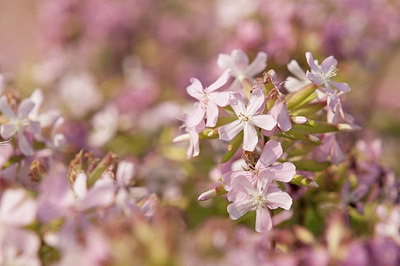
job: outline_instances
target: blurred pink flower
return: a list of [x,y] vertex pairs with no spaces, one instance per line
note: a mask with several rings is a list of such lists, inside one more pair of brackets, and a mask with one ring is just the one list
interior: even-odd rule
[[263,52],[259,52],[253,62],[249,65],[249,59],[247,55],[241,50],[233,50],[231,55],[225,54],[220,54],[218,58],[218,66],[224,70],[229,69],[232,71],[232,74],[235,78],[235,80],[230,87],[230,91],[236,91],[240,90],[242,81],[246,79],[252,82],[255,75],[256,75],[265,69],[267,65],[266,62],[267,58],[267,54]]
[[27,99],[23,100],[19,105],[17,113],[13,111],[8,103],[6,96],[0,97],[0,109],[5,116],[8,120],[8,122],[2,125],[0,129],[1,135],[3,138],[8,139],[12,137],[16,134],[18,135],[18,143],[20,151],[26,156],[33,155],[34,151],[25,135],[26,132],[33,134],[41,133],[40,127],[40,123],[36,121],[29,120],[29,114],[33,109],[35,105],[31,100]]

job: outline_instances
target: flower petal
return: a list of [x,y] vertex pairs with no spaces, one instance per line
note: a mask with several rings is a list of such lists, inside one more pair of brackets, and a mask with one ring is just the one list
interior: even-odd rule
[[324,84],[325,82],[325,81],[321,74],[317,73],[309,72],[307,72],[306,76],[308,76],[306,77],[314,83],[314,84],[319,85]]
[[213,102],[209,101],[207,105],[206,114],[207,120],[206,127],[214,127],[216,124],[218,118],[219,112],[217,105],[216,106]]
[[11,138],[17,131],[17,127],[13,124],[3,124],[0,129],[0,133],[2,137],[2,138],[7,139]]
[[339,83],[331,81],[331,84],[337,89],[344,92],[349,92],[350,90],[350,88],[348,84],[346,83]]
[[306,52],[305,57],[306,55],[307,62],[311,69],[312,70],[318,73],[322,72],[321,71],[319,67],[318,67],[314,61],[312,54],[310,52]]
[[241,114],[246,114],[246,108],[240,93],[232,93],[230,99],[229,98],[229,103],[232,108],[237,116],[238,116]]
[[249,116],[253,116],[260,108],[264,103],[265,101],[265,96],[262,90],[260,89],[256,89],[251,93],[250,98],[248,105],[246,109],[246,114]]
[[24,118],[28,116],[28,114],[32,111],[35,106],[35,104],[29,99],[24,99],[20,104],[18,108],[18,116],[20,117],[24,117]]
[[219,139],[227,141],[233,140],[232,139],[243,129],[244,125],[238,120],[236,120],[228,124],[218,128],[219,138]]
[[24,132],[23,131],[19,131],[18,134],[18,143],[20,151],[26,156],[30,156],[34,153],[32,148],[30,144],[25,136]]
[[223,107],[228,106],[231,93],[231,92],[226,91],[228,92],[213,92],[209,94],[208,93],[208,97],[209,101],[210,101],[221,107]]
[[252,124],[256,125],[256,126],[266,130],[272,130],[277,124],[276,120],[270,115],[258,115],[257,116],[253,116],[250,120]]
[[79,173],[76,177],[76,178],[73,185],[73,190],[75,194],[78,199],[82,199],[86,196],[87,192],[87,176],[83,173]]
[[295,174],[296,174],[296,169],[294,164],[290,162],[284,162],[284,163],[272,166],[269,167],[269,169],[273,175],[273,179],[282,182],[290,182]]
[[286,210],[290,209],[290,208],[292,204],[292,199],[288,193],[281,191],[279,192],[274,192],[266,195],[266,199],[268,202],[268,207],[272,209],[276,209],[278,207],[282,208]]
[[252,209],[253,205],[253,200],[249,199],[248,200],[244,200],[232,203],[233,204],[228,205],[227,210],[231,219],[235,220],[239,218]]
[[187,117],[185,121],[186,126],[190,128],[195,127],[199,124],[200,124],[204,117],[206,113],[206,110],[203,108],[201,103],[197,103],[195,106],[195,108]]
[[220,88],[226,84],[231,75],[231,70],[228,69],[223,72],[223,73],[215,82],[206,88],[207,93],[208,92],[212,92]]
[[201,100],[205,93],[204,93],[202,84],[201,83],[197,78],[191,78],[191,85],[189,85],[186,89],[187,93],[191,96],[197,99],[197,100]]
[[0,109],[1,111],[7,118],[9,120],[16,117],[15,113],[13,111],[8,103],[7,98],[6,96],[2,96],[0,99]]
[[262,167],[266,167],[270,165],[274,162],[279,158],[280,158],[283,153],[283,151],[282,147],[280,143],[274,140],[269,140],[265,145],[263,149],[263,151],[257,163],[256,168],[259,169]]
[[329,71],[331,67],[335,67],[336,69],[337,61],[333,56],[330,56],[326,58],[321,64],[321,69],[323,73],[325,73],[329,72]]
[[249,64],[249,60],[248,57],[242,50],[236,49],[237,50],[233,50],[231,54],[233,61],[240,72],[244,72],[246,68],[247,68]]
[[308,81],[306,75],[306,74],[302,68],[301,68],[296,60],[291,60],[287,65],[288,70],[296,77],[301,81]]
[[246,75],[250,76],[248,77],[253,77],[264,70],[265,69],[267,65],[266,60],[267,62],[267,54],[263,52],[259,52],[253,62],[247,67],[246,71]]
[[232,75],[236,77],[241,73],[235,64],[232,57],[230,55],[224,54],[219,54],[219,56],[217,62],[218,66],[223,69],[225,70],[228,69],[232,71]]
[[249,151],[253,152],[258,142],[258,139],[257,132],[254,126],[249,123],[246,123],[243,128],[244,132],[243,145],[243,150]]
[[272,226],[272,223],[270,215],[267,209],[267,208],[258,207],[256,211],[256,219],[255,230],[259,233],[267,232],[267,231],[271,230]]

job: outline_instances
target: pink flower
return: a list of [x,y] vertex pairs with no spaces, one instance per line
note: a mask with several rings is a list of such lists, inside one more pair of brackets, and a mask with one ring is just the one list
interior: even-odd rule
[[189,140],[189,145],[187,151],[187,158],[195,157],[199,155],[199,133],[203,131],[205,127],[204,119],[203,121],[202,119],[198,125],[194,127],[188,127],[187,125],[185,129],[187,133],[178,136],[173,139],[173,142],[180,142]]
[[311,83],[311,81],[307,78],[306,74],[300,66],[296,60],[291,60],[287,65],[288,70],[296,77],[288,77],[285,82],[285,87],[289,92],[293,92],[298,90]]
[[233,50],[231,55],[225,54],[220,54],[218,58],[218,66],[223,69],[229,69],[232,71],[232,75],[236,78],[232,84],[229,90],[236,91],[241,88],[241,84],[244,79],[249,79],[247,80],[252,81],[254,76],[263,71],[266,67],[267,54],[263,52],[259,52],[253,62],[249,65],[249,60],[246,54],[241,50]]
[[263,130],[263,134],[267,136],[272,136],[276,130],[277,126],[278,127],[284,132],[290,130],[292,126],[288,112],[285,100],[283,98],[279,97],[276,101],[274,105],[268,113],[269,114],[277,121],[277,125],[271,130],[270,131],[266,130]]
[[335,133],[326,133],[322,141],[322,144],[315,149],[314,151],[314,155],[317,159],[320,162],[328,160],[328,159],[337,165],[342,162],[346,159],[344,154],[339,144],[336,139]]
[[337,89],[344,92],[348,92],[350,89],[348,83],[338,83],[331,80],[331,78],[337,76],[337,60],[332,56],[330,56],[324,60],[320,66],[315,62],[311,53],[310,52],[306,52],[307,61],[311,69],[311,72],[307,71],[306,77],[311,80],[314,84],[319,85],[323,85],[328,93],[333,93],[331,85]]
[[222,180],[224,183],[224,188],[229,191],[228,198],[235,197],[235,191],[232,190],[232,182],[236,177],[241,176],[245,176],[252,185],[255,185],[259,182],[269,182],[269,180],[274,180],[282,182],[289,182],[293,177],[296,173],[296,170],[294,164],[290,162],[279,163],[275,163],[277,159],[281,157],[283,153],[282,147],[280,143],[274,140],[269,140],[265,145],[262,153],[254,168],[248,171],[232,171],[227,173],[222,176]]
[[277,124],[276,120],[270,115],[263,114],[257,115],[264,103],[265,99],[263,91],[260,89],[255,89],[252,93],[247,107],[245,107],[243,101],[238,93],[233,94],[229,102],[238,118],[239,119],[223,126],[218,129],[219,135],[219,139],[229,141],[233,139],[239,132],[244,131],[243,149],[247,151],[254,151],[255,148],[258,142],[257,132],[255,126],[259,127],[266,130],[272,130]]
[[239,176],[232,181],[232,185],[234,189],[240,191],[242,195],[241,197],[236,197],[232,204],[228,205],[227,209],[231,219],[235,220],[239,218],[249,211],[256,210],[256,221],[255,230],[260,233],[268,231],[272,228],[272,223],[268,208],[273,209],[280,207],[286,210],[289,210],[292,204],[292,199],[289,194],[280,190],[275,186],[271,185],[271,179],[267,182],[258,183],[257,187],[255,187],[243,176]]
[[26,131],[34,134],[40,132],[40,123],[29,119],[29,113],[34,109],[34,103],[28,99],[23,100],[19,105],[17,113],[13,111],[8,103],[6,96],[0,97],[0,109],[5,116],[8,120],[8,122],[2,125],[0,129],[0,133],[3,138],[8,139],[17,134],[18,136],[18,140],[19,148],[24,155],[28,156],[33,154],[33,150],[26,137],[25,134]]
[[226,70],[215,82],[208,87],[204,88],[198,79],[194,78],[191,79],[191,85],[187,87],[186,91],[190,95],[198,100],[199,100],[194,111],[188,116],[186,120],[186,124],[190,127],[194,127],[198,125],[205,116],[207,117],[206,127],[214,127],[217,121],[219,113],[218,106],[224,107],[228,105],[229,97],[231,92],[217,92],[215,91],[225,85],[228,80],[230,76],[230,71]]

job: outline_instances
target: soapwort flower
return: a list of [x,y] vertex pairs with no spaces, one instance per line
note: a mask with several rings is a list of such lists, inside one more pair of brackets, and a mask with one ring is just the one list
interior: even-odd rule
[[232,181],[232,185],[234,189],[241,192],[241,197],[235,197],[234,202],[228,205],[227,209],[231,219],[235,220],[239,218],[249,211],[256,210],[256,221],[255,230],[260,233],[262,232],[269,231],[272,227],[272,221],[268,209],[276,209],[280,207],[286,210],[289,210],[292,204],[292,199],[289,194],[280,190],[270,182],[273,180],[269,178],[268,182],[259,182],[255,188],[244,176],[239,176]]
[[226,70],[214,83],[204,89],[203,86],[199,80],[195,78],[190,79],[192,84],[188,86],[186,90],[189,95],[193,97],[199,101],[196,105],[195,110],[187,117],[186,122],[189,127],[196,127],[206,115],[207,119],[206,127],[214,127],[217,121],[219,113],[218,106],[223,107],[227,106],[230,96],[230,92],[215,92],[220,88],[225,85],[228,80],[230,76],[230,70]]
[[256,89],[252,92],[247,108],[238,93],[234,93],[229,101],[230,105],[234,111],[238,118],[239,119],[223,126],[218,129],[219,135],[219,139],[227,141],[231,140],[243,130],[244,134],[243,145],[243,149],[247,151],[254,151],[255,148],[258,142],[257,132],[255,126],[267,130],[272,130],[277,124],[276,120],[270,115],[260,114],[260,108],[264,105],[265,99],[263,91],[260,89]]
[[240,90],[243,80],[247,79],[250,83],[253,81],[253,77],[265,69],[267,65],[266,61],[267,59],[267,54],[263,52],[259,52],[253,62],[249,65],[249,59],[247,55],[241,50],[233,50],[231,55],[225,54],[220,54],[217,62],[219,67],[223,69],[229,69],[232,71],[232,75],[236,78],[232,84],[230,88],[231,91],[235,91]]
[[31,100],[27,99],[23,100],[20,104],[16,113],[13,111],[8,103],[6,95],[0,98],[0,109],[9,121],[1,126],[0,131],[1,136],[5,139],[8,139],[12,137],[17,134],[18,136],[18,143],[20,151],[25,155],[28,156],[33,154],[33,150],[26,137],[25,134],[27,132],[34,134],[40,133],[40,123],[36,121],[32,121],[29,117],[30,112],[32,111],[35,105]]

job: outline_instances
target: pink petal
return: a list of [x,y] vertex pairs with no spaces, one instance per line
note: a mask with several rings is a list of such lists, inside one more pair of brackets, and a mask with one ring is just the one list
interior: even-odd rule
[[30,99],[24,99],[20,104],[18,108],[18,116],[21,117],[27,117],[28,115],[33,109],[35,105]]
[[232,93],[231,96],[230,100],[229,98],[229,103],[232,108],[237,116],[238,116],[241,114],[246,114],[246,108],[242,98],[240,94],[238,93]]
[[257,132],[254,126],[249,123],[246,123],[243,128],[244,132],[243,145],[243,150],[250,151],[254,151],[255,148],[258,142],[258,139]]
[[253,116],[260,108],[264,103],[265,101],[265,96],[262,90],[260,89],[255,89],[251,94],[249,102],[247,108],[247,112],[246,112],[248,116]]
[[117,172],[116,175],[116,179],[119,185],[124,186],[125,186],[129,185],[134,176],[135,172],[135,166],[133,163],[126,161],[121,161],[118,166]]
[[187,127],[191,127],[189,128],[195,127],[199,124],[200,124],[204,117],[206,113],[206,110],[203,108],[201,103],[197,103],[195,108],[187,117],[185,121]]
[[228,124],[218,128],[219,138],[219,139],[227,141],[233,140],[232,139],[243,129],[244,125],[238,120],[236,120]]
[[37,208],[36,202],[30,199],[25,199],[27,193],[22,189],[7,189],[3,194],[1,199],[0,208],[0,223],[9,225],[14,226],[25,226],[32,223],[35,219]]
[[187,157],[188,159],[192,157],[192,156],[195,157],[199,155],[199,137],[197,133],[198,132],[192,131],[189,132],[190,137],[189,148],[188,146],[187,153]]
[[203,90],[203,87],[200,81],[196,78],[193,78],[190,80],[192,84],[187,87],[186,90],[189,95],[197,99],[197,100],[201,100],[202,98],[205,94]]
[[236,49],[238,50],[233,50],[231,54],[234,62],[239,71],[242,72],[247,68],[249,64],[249,60],[247,55],[241,50],[240,50]]
[[229,69],[231,70],[233,75],[237,77],[240,73],[239,69],[238,69],[233,60],[232,57],[226,54],[220,54],[217,61],[218,66],[224,70]]
[[330,56],[324,60],[321,65],[321,69],[323,73],[327,73],[333,65],[335,68],[337,64],[337,60],[332,56]]
[[103,184],[105,185],[95,186],[90,189],[80,205],[78,207],[82,210],[87,210],[93,208],[105,208],[111,205],[114,200],[115,194],[115,188],[113,184]]
[[290,208],[292,204],[292,199],[288,193],[280,191],[281,192],[276,192],[266,195],[266,199],[268,202],[268,207],[272,209],[276,209],[278,207],[282,208],[286,210],[290,209]]
[[308,79],[312,81],[314,84],[319,85],[324,84],[325,82],[325,81],[321,74],[309,72],[307,72],[307,74],[306,74]]
[[350,90],[350,88],[348,84],[346,83],[339,83],[331,81],[331,84],[337,89],[344,92],[349,92]]
[[2,96],[0,99],[0,109],[1,111],[9,120],[16,117],[15,113],[13,111],[9,105],[6,96]]
[[287,109],[286,104],[282,101],[281,100],[280,107],[281,105],[280,111],[276,119],[277,121],[277,123],[280,129],[285,132],[286,131],[290,130],[292,126],[289,115]]
[[252,209],[253,205],[253,200],[249,199],[250,200],[245,200],[233,203],[229,205],[228,204],[227,210],[231,219],[235,220],[239,218]]
[[230,98],[231,92],[215,92],[208,94],[208,98],[209,100],[210,101],[221,107],[224,107],[228,105],[229,104],[229,100]]
[[314,71],[318,73],[321,72],[320,68],[315,64],[312,54],[310,52],[306,52],[306,56],[307,62],[311,69]]
[[206,127],[214,127],[216,124],[218,118],[219,112],[217,105],[216,106],[213,102],[209,101],[207,105],[206,113],[207,119]]
[[272,226],[272,223],[270,215],[267,209],[267,208],[258,207],[256,211],[256,219],[255,230],[259,233],[267,232],[267,231],[271,230]]
[[3,166],[3,165],[7,163],[9,159],[12,155],[14,150],[12,145],[8,143],[5,143],[0,145],[0,170]]
[[18,145],[21,152],[26,156],[34,155],[33,154],[34,152],[30,144],[25,136],[23,131],[19,131],[18,134]]
[[253,62],[248,66],[246,70],[246,74],[250,77],[253,77],[264,70],[265,69],[267,65],[266,60],[267,62],[267,54],[263,52],[259,52]]
[[250,120],[252,124],[256,125],[256,126],[266,130],[272,130],[277,124],[276,120],[270,115],[258,115],[257,116],[253,116]]
[[281,144],[278,142],[274,140],[269,140],[265,145],[262,153],[258,162],[257,163],[256,168],[259,169],[262,167],[266,167],[270,165],[278,159],[283,154],[283,150]]
[[241,175],[240,175],[233,178],[232,183],[232,188],[236,189],[243,192],[247,194],[251,194],[256,193],[256,190],[246,177],[247,176]]
[[271,172],[274,176],[273,178],[278,181],[285,182],[290,182],[295,174],[296,174],[296,169],[294,164],[290,162],[285,162],[283,163],[278,165],[270,166],[269,168]]
[[306,74],[303,70],[299,65],[297,61],[295,60],[291,60],[287,65],[288,70],[295,76],[300,80],[302,81],[306,79]]
[[2,138],[7,139],[12,138],[10,137],[14,136],[17,131],[17,127],[13,124],[4,124],[2,125],[1,126],[0,131]]
[[223,72],[223,73],[215,82],[206,88],[207,93],[208,92],[212,92],[216,90],[225,85],[230,77],[231,73],[231,70],[228,69]]
[[73,190],[75,194],[78,199],[82,199],[86,196],[87,192],[87,176],[83,173],[79,173],[76,178],[73,185]]

